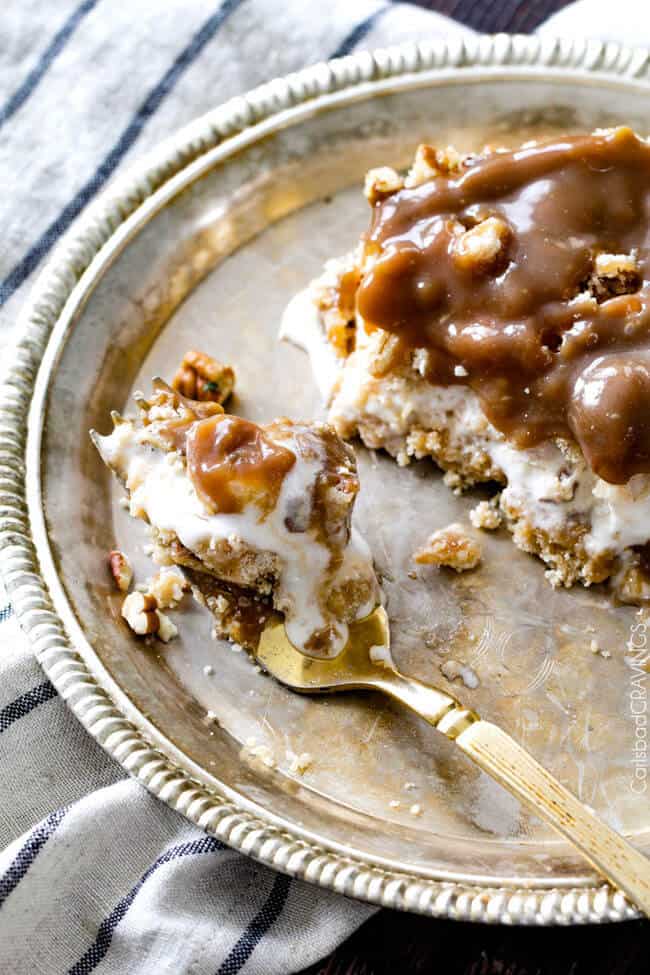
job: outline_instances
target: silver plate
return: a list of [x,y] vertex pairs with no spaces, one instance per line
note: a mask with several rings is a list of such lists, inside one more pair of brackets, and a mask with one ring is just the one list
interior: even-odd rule
[[[571,850],[419,721],[369,695],[314,700],[295,696],[256,671],[245,656],[209,639],[209,620],[190,606],[178,618],[180,637],[165,648],[143,649],[119,620],[119,602],[106,575],[105,554],[116,542],[133,555],[141,578],[148,572],[139,533],[117,505],[117,495],[87,438],[90,426],[105,430],[109,408],[126,406],[129,394],[155,374],[170,375],[185,348],[194,344],[236,365],[240,382],[235,410],[260,421],[277,415],[314,416],[321,410],[304,354],[275,340],[279,317],[287,299],[317,273],[325,258],[346,251],[368,221],[359,188],[365,169],[376,163],[404,164],[422,139],[465,148],[623,122],[648,132],[648,53],[612,45],[501,36],[452,44],[437,42],[351,56],[277,81],[219,108],[165,143],[89,208],[43,272],[23,316],[23,334],[3,392],[0,464],[5,575],[20,619],[46,672],[93,736],[151,791],[209,832],[278,869],[375,903],[452,918],[538,924],[617,920],[635,916],[621,895],[601,885]],[[478,497],[452,498],[430,464],[399,470],[389,459],[359,450],[363,489],[357,516],[384,573],[398,661],[406,671],[443,684],[439,666],[450,658],[472,666],[480,681],[476,690],[460,689],[464,701],[509,730],[606,819],[650,852],[648,797],[633,790],[635,727],[630,711],[631,675],[625,649],[636,619],[632,610],[612,610],[600,591],[552,592],[539,563],[515,551],[507,537],[489,537],[483,569],[458,579],[430,571],[410,578],[409,554],[427,532],[466,512]],[[285,752],[311,752],[314,764],[302,778],[290,772]],[[251,758],[244,745],[251,736],[274,752],[276,769]],[[589,651],[592,638],[612,654],[608,660]],[[217,672],[208,680],[202,670],[210,662]]]

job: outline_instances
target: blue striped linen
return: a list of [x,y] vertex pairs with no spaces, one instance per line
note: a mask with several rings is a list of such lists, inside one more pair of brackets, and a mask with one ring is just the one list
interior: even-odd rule
[[[23,973],[97,973],[264,975],[297,972],[324,957],[371,915],[373,908],[272,872],[210,838],[147,793],[99,748],[70,713],[36,663],[0,585],[0,971]],[[167,0],[163,5],[149,0],[87,0],[43,5],[42,0],[24,0],[4,11],[0,63],[0,221],[4,231],[0,257],[0,352],[12,339],[16,314],[39,267],[78,214],[112,176],[179,126],[230,97],[273,77],[354,49],[461,32],[467,29],[440,15],[404,5],[366,0],[329,0],[326,17],[316,0]],[[553,18],[554,29],[597,31],[599,0],[582,0],[572,22],[572,7]],[[520,4],[509,2],[508,17],[516,16]],[[509,25],[486,21],[484,29]]]

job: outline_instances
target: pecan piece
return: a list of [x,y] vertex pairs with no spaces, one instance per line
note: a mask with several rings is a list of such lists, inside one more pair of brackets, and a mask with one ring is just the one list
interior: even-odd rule
[[489,217],[463,233],[454,241],[453,257],[457,266],[466,270],[478,273],[495,273],[503,268],[506,260],[506,251],[511,235],[510,227],[498,217]]
[[177,635],[178,631],[173,622],[163,613],[159,610],[156,597],[149,593],[133,592],[124,599],[121,614],[135,634],[143,636],[155,634],[160,640],[166,643]]
[[403,188],[404,184],[404,180],[393,168],[385,166],[369,170],[366,175],[364,186],[364,194],[372,206],[388,197]]
[[222,404],[231,396],[235,383],[235,373],[231,367],[223,364],[205,353],[192,349],[185,354],[172,383],[173,388],[182,395],[193,400],[214,402]]
[[127,592],[131,583],[133,576],[133,571],[127,556],[119,550],[112,550],[109,554],[108,561],[111,574],[116,585],[120,591]]

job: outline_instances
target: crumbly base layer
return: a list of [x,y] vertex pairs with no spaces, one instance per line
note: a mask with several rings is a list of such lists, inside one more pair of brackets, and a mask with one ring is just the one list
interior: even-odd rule
[[251,572],[252,562],[244,575],[254,579],[255,585],[244,582],[229,582],[205,571],[206,566],[181,544],[178,539],[161,538],[160,533],[151,529],[154,546],[153,557],[155,562],[162,565],[180,565],[190,584],[194,598],[209,610],[214,620],[214,635],[239,644],[251,652],[255,652],[263,629],[267,622],[275,613],[272,603],[272,580],[264,575],[264,552],[259,567],[262,575]]
[[273,610],[270,600],[265,600],[252,590],[226,584],[206,574],[192,570],[186,570],[194,599],[209,610],[214,620],[213,636],[238,644],[253,654],[256,652],[263,629],[269,620],[280,615]]

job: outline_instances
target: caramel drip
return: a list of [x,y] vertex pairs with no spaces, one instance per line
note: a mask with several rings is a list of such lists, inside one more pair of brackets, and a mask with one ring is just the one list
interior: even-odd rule
[[191,424],[186,437],[186,452],[188,473],[198,495],[212,511],[229,514],[241,512],[248,504],[256,504],[265,516],[275,507],[284,478],[296,461],[295,455],[288,449],[271,441],[259,426],[249,421],[226,414],[218,414]]

